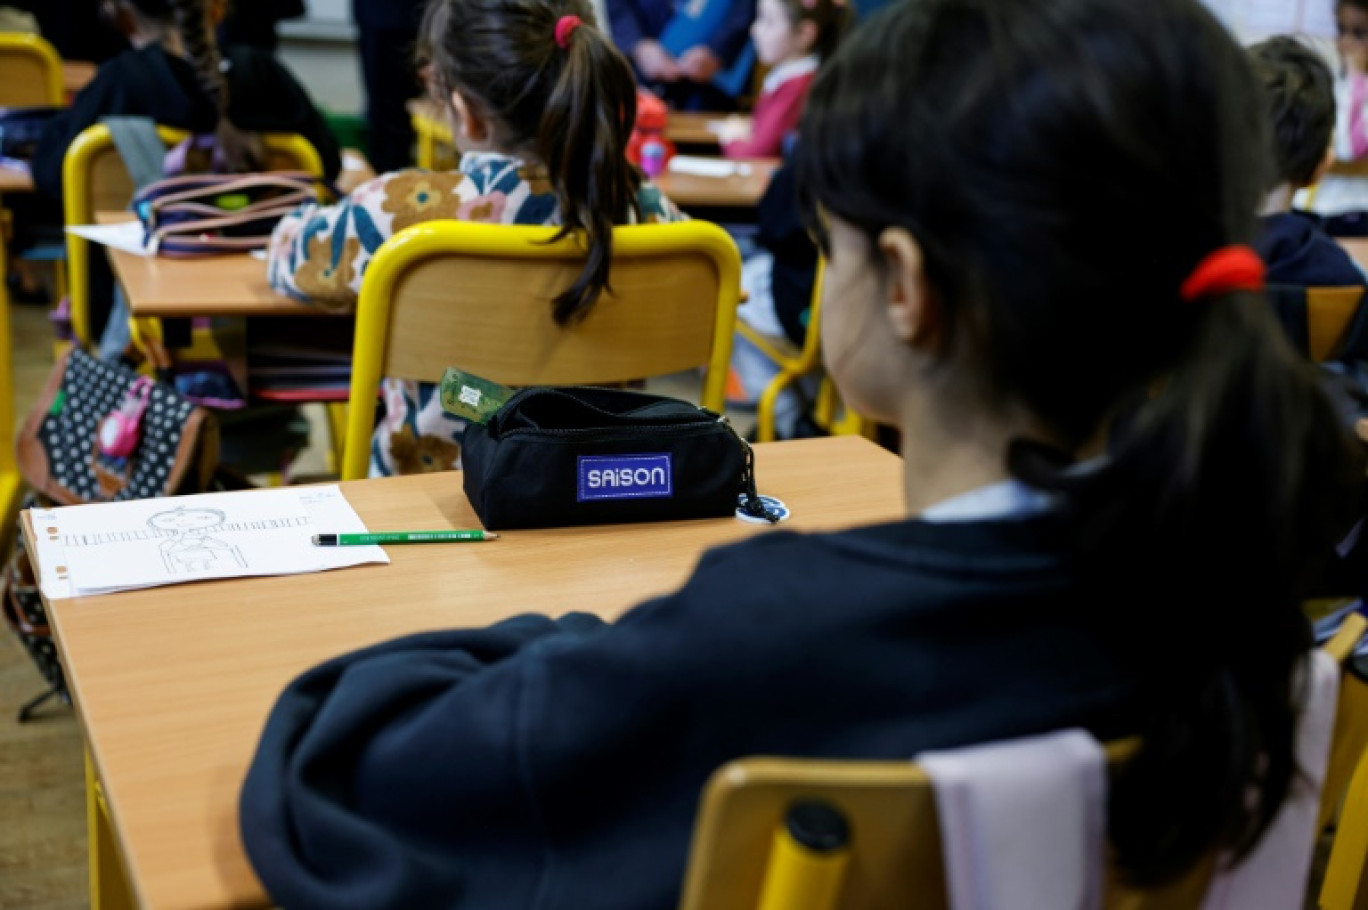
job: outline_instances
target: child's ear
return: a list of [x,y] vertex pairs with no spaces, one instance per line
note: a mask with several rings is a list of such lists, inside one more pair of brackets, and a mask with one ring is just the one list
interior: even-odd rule
[[450,98],[455,121],[453,125],[461,136],[473,143],[484,143],[489,137],[489,123],[479,105],[458,91],[452,91]]
[[797,36],[800,44],[808,53],[812,52],[816,45],[819,33],[816,23],[811,20],[804,19],[798,23],[796,30]]
[[877,248],[884,261],[887,317],[894,335],[904,343],[917,348],[927,348],[937,336],[940,318],[939,307],[926,276],[922,247],[905,228],[891,227],[883,230],[877,239]]

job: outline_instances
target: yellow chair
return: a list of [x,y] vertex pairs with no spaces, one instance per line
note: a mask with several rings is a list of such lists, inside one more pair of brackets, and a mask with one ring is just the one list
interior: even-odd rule
[[[775,408],[780,395],[789,387],[803,378],[821,372],[823,368],[820,344],[821,299],[825,268],[819,261],[803,346],[798,347],[786,338],[779,338],[761,333],[742,320],[737,323],[738,332],[778,368],[778,372],[763,391],[757,405],[756,438],[761,443],[776,439]],[[823,377],[813,415],[818,426],[836,435],[869,435],[874,428],[856,413],[842,406],[835,386],[828,377]]]
[[409,107],[411,124],[416,135],[416,167],[431,170],[449,170],[455,167],[460,156],[455,148],[450,128],[437,105],[426,99],[411,101]]
[[585,253],[577,237],[550,242],[556,229],[443,221],[415,225],[389,239],[366,268],[359,300],[342,477],[355,480],[366,475],[378,384],[382,376],[435,382],[449,365],[507,385],[616,383],[708,365],[700,403],[721,412],[739,293],[739,255],[731,238],[717,226],[703,222],[620,227],[615,230],[610,288],[582,323],[562,329],[551,319],[551,301],[578,277]]
[[[1319,906],[1324,910],[1368,910],[1368,794],[1368,682],[1351,670],[1342,675],[1330,756],[1326,773],[1318,830],[1323,830],[1338,812],[1339,822],[1320,893]],[[1334,638],[1323,647],[1342,664],[1349,659],[1368,626],[1362,615],[1351,614]]]
[[[910,761],[830,761],[755,757],[730,762],[717,770],[706,784],[697,817],[680,910],[852,910],[914,905],[920,910],[943,910],[948,904],[934,794],[925,771]],[[1213,867],[1206,861],[1180,879],[1161,888],[1141,891],[1129,888],[1109,869],[1105,905],[1111,910],[1194,910],[1201,905]],[[1341,880],[1358,889],[1368,840],[1368,762],[1361,761],[1346,811],[1357,810],[1352,832],[1341,851]],[[825,850],[802,845],[790,831],[790,813],[796,805],[817,803],[840,816],[831,829],[846,828],[847,837],[833,837]],[[1342,666],[1364,629],[1362,617],[1354,616],[1325,649]],[[1107,746],[1109,766],[1115,771],[1133,752],[1137,741],[1129,740]],[[1368,903],[1321,904],[1325,910],[1364,910]],[[1324,800],[1338,802],[1335,786],[1328,772]]]
[[[28,33],[0,32],[0,107],[59,106],[63,103],[61,59],[53,47],[40,37]],[[15,462],[13,434],[14,424],[13,382],[8,297],[6,287],[8,248],[3,235],[8,233],[8,215],[6,211],[0,235],[0,520],[4,526],[0,533],[0,544],[7,541],[13,527],[12,519],[18,499],[20,480]]]
[[61,106],[64,102],[61,58],[51,44],[37,35],[11,32],[0,32],[0,107]]
[[[134,187],[107,127],[101,124],[84,130],[69,147],[63,160],[64,220],[67,225],[91,224],[97,211],[116,211],[126,209],[133,195]],[[72,326],[78,343],[85,346],[91,345],[89,269],[90,241],[68,233],[66,237]],[[323,173],[321,158],[308,140],[297,134],[265,134],[263,138],[268,157],[267,168],[281,170],[302,170],[321,177]],[[165,145],[171,146],[189,137],[186,131],[158,126],[158,132]],[[135,332],[156,337],[156,328],[142,323]]]
[[[21,480],[16,463],[13,433],[15,425],[12,349],[8,294],[3,284],[4,275],[3,258],[0,259],[0,546],[7,547],[14,528],[13,518],[18,502]],[[4,255],[4,244],[0,242],[0,258]]]
[[1333,843],[1319,897],[1319,905],[1322,910],[1368,910],[1368,749],[1361,754],[1349,786],[1339,824]]
[[1364,288],[1356,286],[1344,287],[1315,287],[1306,289],[1308,334],[1308,353],[1315,362],[1329,361],[1336,356],[1343,345],[1364,296]]

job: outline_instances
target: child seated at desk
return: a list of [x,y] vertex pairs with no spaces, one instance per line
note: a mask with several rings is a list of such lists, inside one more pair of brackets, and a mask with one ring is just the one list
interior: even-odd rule
[[1306,287],[1365,285],[1365,277],[1342,247],[1322,230],[1320,219],[1314,214],[1292,209],[1295,192],[1316,183],[1333,162],[1332,133],[1336,117],[1333,78],[1329,68],[1313,50],[1291,37],[1276,37],[1251,47],[1250,52],[1263,95],[1273,142],[1272,153],[1274,169],[1271,187],[1263,207],[1261,228],[1255,246],[1268,267],[1267,279],[1270,283]]
[[[333,206],[306,205],[277,225],[268,254],[270,284],[294,297],[336,310],[354,308],[368,261],[383,242],[406,227],[436,218],[508,224],[556,225],[586,234],[589,256],[579,279],[553,302],[553,316],[560,325],[572,324],[587,314],[608,282],[613,225],[677,220],[682,215],[625,160],[624,152],[636,111],[635,86],[629,64],[595,26],[588,0],[433,0],[423,23],[421,41],[432,89],[453,120],[453,137],[463,153],[457,172],[397,171],[358,186],[344,202]],[[374,477],[458,468],[464,422],[443,412],[436,384],[386,378],[381,385],[385,414],[378,423],[371,450],[370,474]]]
[[1312,639],[1299,599],[1353,518],[1364,467],[1309,369],[1283,341],[1259,292],[1262,267],[1250,247],[1266,174],[1257,97],[1244,51],[1195,0],[923,0],[886,6],[839,51],[815,82],[796,159],[810,219],[825,248],[823,351],[843,396],[863,413],[902,428],[906,520],[823,535],[767,531],[705,555],[686,585],[607,624],[585,615],[519,617],[483,630],[435,630],[334,659],[291,683],[270,715],[241,797],[241,838],[269,894],[284,907],[675,907],[701,786],[723,762],[752,754],[905,760],[921,752],[1078,726],[1103,739],[1139,735],[1139,753],[1110,792],[1109,832],[1122,872],[1144,881],[1170,880],[1219,849],[1245,856],[1300,780],[1293,748],[1298,683]]
[[759,61],[770,67],[754,106],[748,135],[724,136],[723,153],[730,158],[775,157],[782,154],[784,141],[798,126],[807,94],[821,62],[832,55],[849,23],[850,15],[846,0],[759,0],[751,34]]
[[[223,15],[222,0],[160,0],[112,0],[103,7],[134,47],[102,65],[93,81],[78,93],[72,105],[47,126],[36,150],[33,165],[34,184],[46,196],[59,202],[64,195],[62,164],[69,146],[84,130],[111,116],[146,116],[160,124],[201,133],[215,133],[228,170],[238,173],[258,169],[263,165],[253,137],[244,132],[298,132],[319,152],[327,179],[335,179],[341,167],[337,141],[309,97],[287,69],[265,50],[232,46],[220,55],[212,27]],[[91,256],[91,328],[98,339],[111,307],[114,282],[104,255]]]

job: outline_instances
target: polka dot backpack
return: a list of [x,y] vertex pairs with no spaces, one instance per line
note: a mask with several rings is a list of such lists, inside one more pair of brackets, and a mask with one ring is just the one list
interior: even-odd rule
[[17,449],[20,470],[32,488],[60,505],[147,498],[204,490],[212,475],[218,458],[217,426],[209,415],[164,384],[153,383],[122,365],[103,362],[79,349],[72,349],[58,362],[20,434]]
[[[208,487],[218,461],[218,431],[211,414],[183,399],[166,385],[155,383],[122,366],[100,361],[79,349],[71,349],[57,362],[39,399],[26,420],[16,447],[20,470],[31,489],[22,507],[80,504],[201,492]],[[0,610],[44,677],[49,689],[19,710],[19,721],[27,720],[41,703],[55,697],[69,703],[67,688],[28,555],[23,548],[21,535],[16,534],[17,542],[0,576]]]

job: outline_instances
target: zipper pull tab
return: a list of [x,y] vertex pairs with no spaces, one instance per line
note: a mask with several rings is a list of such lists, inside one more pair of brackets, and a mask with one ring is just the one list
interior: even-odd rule
[[741,512],[754,518],[762,519],[774,524],[780,522],[780,517],[766,509],[758,493],[755,480],[753,447],[738,433],[725,416],[719,416],[718,420],[726,426],[741,445],[745,458],[742,480],[743,493],[738,507]]

